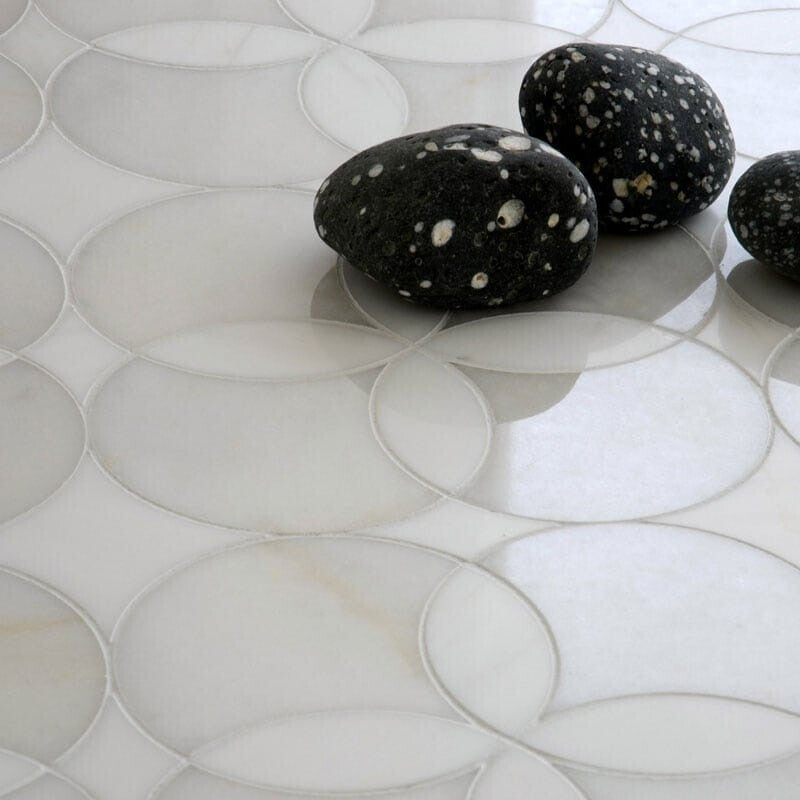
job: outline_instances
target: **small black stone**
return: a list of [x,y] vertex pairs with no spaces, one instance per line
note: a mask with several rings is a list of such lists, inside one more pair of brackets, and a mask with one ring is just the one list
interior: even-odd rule
[[338,167],[321,186],[315,202],[314,220],[320,237],[358,269],[411,301],[450,309],[492,306],[551,296],[575,283],[591,262],[597,238],[596,206],[590,186],[577,168],[549,146],[518,131],[466,123],[400,137],[365,150]]
[[741,176],[733,188],[728,207],[728,219],[736,237],[744,248],[758,260],[783,275],[800,281],[800,151],[787,151],[769,155],[752,166]]
[[596,194],[601,229],[632,232],[664,228],[704,209],[716,199],[729,179],[735,158],[735,146],[730,126],[718,97],[699,75],[667,57],[639,48],[612,45],[576,43],[555,48],[536,60],[525,75],[518,99],[524,127],[532,135],[545,139],[579,167],[589,180]]

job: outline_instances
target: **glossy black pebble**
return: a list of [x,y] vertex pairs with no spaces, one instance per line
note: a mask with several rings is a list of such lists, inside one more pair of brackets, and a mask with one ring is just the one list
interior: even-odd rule
[[800,151],[787,151],[770,155],[750,167],[735,184],[729,202],[728,217],[735,236],[746,250],[758,260],[785,276],[800,281]]
[[707,208],[720,193],[729,179],[735,157],[734,140],[725,112],[716,94],[698,74],[664,56],[638,48],[612,45],[579,43],[554,48],[533,63],[523,81],[518,99],[524,127],[532,135],[546,140],[582,169],[595,191],[601,228],[623,233],[664,228]]
[[339,167],[322,185],[316,197],[314,219],[320,238],[358,269],[411,301],[447,308],[494,306],[553,295],[574,283],[591,262],[597,235],[596,205],[590,187],[578,169],[548,145],[519,132],[468,123],[396,138],[361,152]]

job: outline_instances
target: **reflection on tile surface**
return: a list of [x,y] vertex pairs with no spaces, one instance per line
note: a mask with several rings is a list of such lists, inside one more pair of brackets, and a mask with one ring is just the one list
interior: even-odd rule
[[389,137],[461,121],[518,128],[517,87],[532,58],[554,45],[583,38],[659,49],[704,74],[726,104],[740,149],[736,177],[762,155],[794,144],[800,0],[766,6],[757,0],[331,0],[37,0],[0,3],[0,488],[0,795],[17,800],[517,800],[796,800],[800,774],[800,640],[795,622],[800,604],[800,338],[800,289],[751,260],[724,223],[727,195],[679,228],[648,237],[601,237],[593,265],[575,286],[553,298],[485,312],[449,312],[410,305],[345,263],[321,243],[312,224],[313,196],[328,172],[357,150]]

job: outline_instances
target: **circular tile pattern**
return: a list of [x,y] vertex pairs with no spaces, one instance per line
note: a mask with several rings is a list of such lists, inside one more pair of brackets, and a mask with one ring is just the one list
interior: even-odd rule
[[0,613],[3,623],[0,633],[0,747],[44,761],[54,760],[78,739],[88,727],[99,710],[105,689],[105,663],[97,639],[85,622],[73,609],[46,589],[18,575],[0,569]]
[[0,440],[4,444],[0,449],[0,473],[4,476],[0,484],[0,522],[9,519],[31,508],[49,497],[71,474],[83,453],[84,443],[84,429],[82,417],[73,399],[62,386],[46,373],[29,362],[16,359],[3,364],[0,360]]
[[0,56],[0,98],[3,108],[3,113],[0,119],[0,158],[4,158],[26,143],[33,135],[39,126],[43,112],[41,96],[36,86],[25,72],[5,57]]
[[95,50],[77,55],[62,68],[51,87],[51,106],[56,124],[69,139],[98,158],[137,173],[188,184],[215,186],[263,186],[304,181],[327,174],[350,153],[332,142],[308,124],[298,101],[297,87],[304,65],[303,60],[263,67],[198,70],[142,63]]
[[0,266],[0,347],[17,350],[30,344],[44,334],[58,316],[64,300],[64,283],[59,267],[49,252],[33,238],[13,225],[0,221],[0,250],[3,254]]
[[278,533],[334,531],[364,527],[405,516],[430,504],[436,497],[396,466],[378,445],[369,426],[368,393],[375,374],[302,382],[233,381],[184,372],[139,359],[127,363],[109,378],[94,398],[89,415],[91,445],[102,466],[134,492],[164,507],[199,520],[246,529]]
[[[144,726],[162,741],[188,754],[203,766],[247,782],[293,790],[370,790],[407,785],[452,773],[490,755],[498,741],[455,722],[459,717],[428,680],[417,634],[427,607],[426,648],[457,691],[491,706],[488,712],[520,720],[540,707],[553,679],[553,654],[541,623],[521,598],[493,576],[480,570],[464,570],[441,593],[435,590],[457,564],[441,554],[392,542],[349,537],[315,538],[301,537],[247,545],[206,557],[169,576],[136,601],[115,631],[115,673],[124,701]],[[496,670],[497,659],[512,655],[517,668]],[[264,759],[286,747],[285,757]],[[311,748],[318,757],[298,761]],[[459,660],[448,655],[457,649],[466,658]],[[452,616],[454,628],[443,624]]]

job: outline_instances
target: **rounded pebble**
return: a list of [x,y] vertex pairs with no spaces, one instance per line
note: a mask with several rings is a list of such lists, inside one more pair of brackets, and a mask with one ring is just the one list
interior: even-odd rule
[[[354,266],[407,300],[447,308],[496,306],[551,296],[575,283],[591,262],[597,238],[596,206],[590,186],[578,169],[553,148],[530,136],[506,129],[474,125],[457,125],[401,137],[362,151],[337,169],[318,192],[314,218],[319,237]],[[352,180],[358,175],[366,175],[372,180]]]
[[800,151],[787,151],[769,155],[752,166],[739,178],[732,191],[728,208],[728,218],[734,234],[746,251],[758,260],[784,276],[800,281]]
[[664,56],[639,48],[614,45],[579,43],[554,48],[532,64],[523,81],[518,99],[523,122],[528,134],[545,139],[577,165],[590,181],[596,196],[600,226],[610,231],[633,232],[665,228],[703,210],[719,196],[730,176],[735,157],[735,145],[726,114],[716,94],[698,74]]

